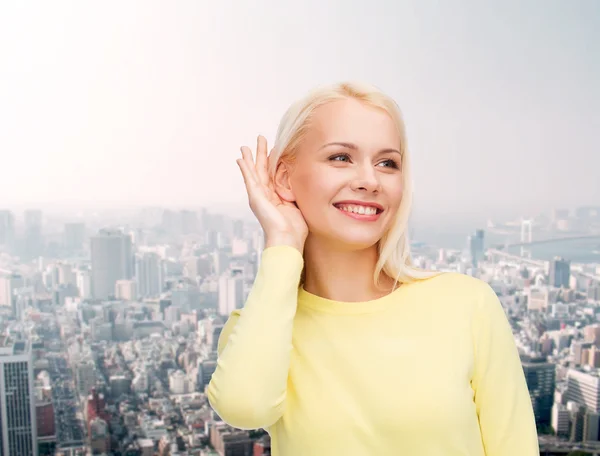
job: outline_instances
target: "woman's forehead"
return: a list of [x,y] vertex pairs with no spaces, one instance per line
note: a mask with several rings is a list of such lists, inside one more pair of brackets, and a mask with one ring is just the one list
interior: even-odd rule
[[391,147],[396,146],[400,139],[396,125],[387,112],[382,109],[369,106],[356,100],[349,99],[331,102],[321,106],[314,111],[307,129],[305,140],[312,142],[359,142],[384,141],[383,147]]

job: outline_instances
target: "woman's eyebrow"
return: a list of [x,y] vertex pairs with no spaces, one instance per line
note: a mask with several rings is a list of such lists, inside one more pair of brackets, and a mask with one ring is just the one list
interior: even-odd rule
[[[358,146],[354,144],[345,142],[332,142],[328,143],[324,144],[326,145],[321,146],[320,150],[330,146],[339,146],[354,150],[358,150]],[[402,154],[399,150],[392,148],[386,148],[381,150],[377,153],[396,153],[402,156]]]

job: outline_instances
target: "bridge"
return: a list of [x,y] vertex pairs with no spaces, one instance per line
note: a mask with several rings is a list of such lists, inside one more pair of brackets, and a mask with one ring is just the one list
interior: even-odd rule
[[537,245],[564,242],[580,240],[590,240],[595,239],[600,240],[600,234],[593,234],[591,235],[581,235],[564,237],[539,240],[528,242],[524,242],[501,244],[495,245],[491,247],[492,249],[499,250],[511,248]]
[[[490,261],[495,262],[500,258],[520,264],[524,264],[541,268],[547,272],[549,269],[549,261],[539,260],[534,260],[527,257],[509,253],[501,250],[491,248],[486,250],[486,255]],[[578,266],[573,266],[570,271],[572,275],[584,277],[584,278],[593,280],[600,283],[600,275],[583,272]]]
[[549,262],[540,260],[534,260],[526,257],[508,253],[499,249],[494,248],[490,248],[486,250],[486,255],[492,259],[495,258],[500,257],[507,260],[525,264],[532,266],[536,266],[542,268],[547,269]]

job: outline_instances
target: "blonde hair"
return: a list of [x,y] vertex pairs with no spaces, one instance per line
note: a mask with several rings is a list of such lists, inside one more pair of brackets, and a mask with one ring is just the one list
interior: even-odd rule
[[403,194],[396,218],[387,232],[378,243],[378,260],[374,273],[375,284],[379,285],[382,273],[395,279],[395,283],[408,283],[432,277],[440,273],[436,271],[427,271],[413,266],[410,251],[410,244],[408,234],[408,221],[412,204],[413,188],[410,167],[410,158],[408,154],[405,127],[401,112],[394,100],[376,88],[366,84],[346,82],[315,88],[303,98],[291,105],[285,113],[280,122],[269,164],[271,177],[273,178],[278,164],[283,160],[292,160],[306,132],[310,127],[311,114],[319,107],[330,102],[351,98],[370,106],[386,111],[397,126],[400,137],[400,151],[402,155],[401,165],[403,184]]

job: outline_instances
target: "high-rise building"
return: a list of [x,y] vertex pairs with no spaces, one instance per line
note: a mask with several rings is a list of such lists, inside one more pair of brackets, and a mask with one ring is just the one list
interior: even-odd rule
[[163,291],[164,276],[162,268],[162,264],[160,256],[156,253],[152,252],[146,252],[136,255],[135,266],[135,274],[138,285],[138,293],[141,298],[158,296]]
[[593,413],[600,413],[600,378],[596,375],[590,372],[586,372],[574,369],[570,369],[567,373],[567,389],[565,393],[565,400],[574,402],[583,406]]
[[484,230],[478,229],[475,233],[467,237],[467,246],[469,250],[469,254],[471,262],[475,268],[478,264],[483,258],[484,254],[484,237],[485,233]]
[[118,280],[125,279],[131,279],[133,275],[133,263],[132,242],[131,237],[118,230],[113,230],[103,229],[96,235],[91,238],[91,274],[92,296],[96,299],[107,299],[115,296],[115,287]]
[[244,302],[244,291],[242,274],[238,272],[231,272],[233,273],[221,276],[219,280],[218,295],[218,308],[221,315],[227,316],[234,310],[243,308]]
[[564,287],[565,288],[569,288],[570,272],[570,261],[564,259],[560,257],[556,257],[551,260],[549,273],[550,283],[551,286],[558,288]]
[[567,437],[569,435],[570,427],[570,413],[565,405],[557,402],[555,402],[553,406],[552,413],[552,426],[557,436],[563,437]]
[[0,306],[10,307],[13,311],[15,310],[16,296],[16,290],[24,286],[24,280],[22,276],[16,273],[8,271],[0,271]]
[[225,424],[215,424],[210,433],[210,441],[213,447],[219,454],[226,455],[251,455],[253,452],[253,441],[250,437],[248,431],[246,431],[235,429]]
[[0,342],[0,456],[19,455],[32,455],[37,456],[38,452],[37,445],[37,428],[31,348],[28,342],[22,341],[15,341],[8,337],[3,337]]
[[555,368],[554,364],[546,362],[546,358],[533,358],[522,362],[524,372],[534,411],[536,422],[538,425],[550,425],[552,417],[552,409],[554,401],[555,381]]
[[[107,427],[102,425],[102,421],[106,424],[111,420],[106,408],[104,395],[93,388],[87,400],[87,406],[85,412],[85,417],[87,422],[88,434],[90,441],[90,445],[95,446],[99,443],[101,448],[97,449],[98,453],[107,452],[110,450],[109,445],[109,436]],[[98,426],[102,428],[100,433],[98,428]]]
[[10,251],[14,247],[15,237],[15,220],[14,216],[12,212],[7,210],[0,210],[0,249],[4,248],[6,250]]
[[91,291],[91,275],[89,270],[85,269],[80,269],[76,271],[76,281],[77,287],[79,291],[79,295],[83,300],[91,299],[92,296]]
[[219,338],[224,326],[220,321],[216,321],[213,319],[207,319],[204,324],[206,333],[206,339],[208,347],[212,351],[217,351],[218,344]]

